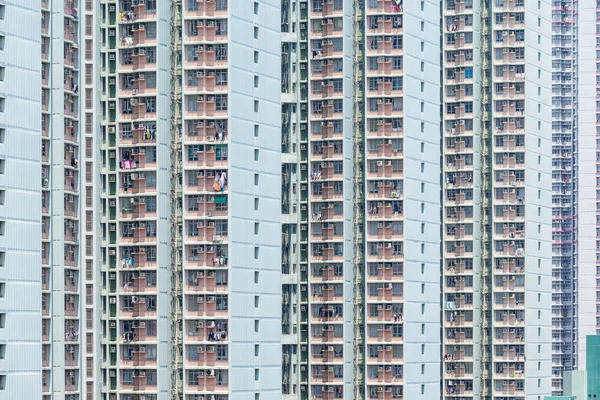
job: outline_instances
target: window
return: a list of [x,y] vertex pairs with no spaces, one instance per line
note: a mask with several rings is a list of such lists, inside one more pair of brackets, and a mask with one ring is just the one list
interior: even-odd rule
[[259,5],[259,3],[258,2],[254,2],[254,14],[257,15],[258,15]]
[[4,81],[5,79],[5,68],[4,66],[0,66],[0,81]]
[[258,39],[259,29],[258,27],[254,27],[254,39]]
[[254,63],[258,63],[259,55],[258,51],[254,51]]
[[259,76],[255,75],[254,78],[254,87],[257,88],[258,88],[259,84]]
[[216,3],[216,10],[219,11],[223,11],[227,10],[227,0],[217,0]]

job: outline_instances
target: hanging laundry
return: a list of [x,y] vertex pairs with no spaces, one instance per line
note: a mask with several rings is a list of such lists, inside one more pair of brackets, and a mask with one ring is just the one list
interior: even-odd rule
[[214,182],[213,185],[213,189],[218,192],[219,191],[221,191],[222,187],[219,182],[220,176],[220,175],[218,172],[215,176]]

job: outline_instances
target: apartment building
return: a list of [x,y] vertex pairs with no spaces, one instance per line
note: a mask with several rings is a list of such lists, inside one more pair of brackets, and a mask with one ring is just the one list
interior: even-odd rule
[[[598,169],[598,143],[597,138],[600,120],[599,113],[598,92],[594,84],[599,78],[597,47],[597,38],[600,28],[596,16],[597,3],[577,3],[577,32],[578,54],[577,77],[578,85],[576,98],[577,106],[576,127],[577,131],[576,138],[577,142],[575,159],[576,187],[574,212],[577,217],[577,227],[574,250],[576,264],[573,272],[576,291],[574,297],[576,318],[573,325],[573,334],[577,342],[577,352],[574,357],[574,368],[585,371],[587,362],[586,343],[588,336],[597,334],[600,321],[597,314],[600,304],[598,273],[598,241],[599,233],[597,228],[598,218],[598,182],[596,177]],[[583,85],[583,81],[589,84]]]
[[80,274],[80,172],[80,118],[81,102],[79,86],[81,29],[77,4],[72,1],[56,1],[48,0],[41,3],[41,122],[42,127],[41,156],[42,238],[41,242],[42,320],[42,398],[47,399],[60,395],[69,400],[80,398],[82,374],[81,348],[84,343],[80,334],[83,325]]
[[576,224],[573,201],[576,195],[576,175],[573,152],[577,133],[575,115],[576,107],[577,29],[575,23],[577,19],[577,2],[553,1],[552,6],[552,111],[552,201],[553,205],[552,218],[552,233],[553,237],[552,252],[552,313],[553,317],[552,346],[552,395],[563,395],[562,372],[574,369],[574,357],[578,352],[577,336],[573,328],[577,323],[578,316],[574,308],[573,284],[575,275],[574,244],[574,228]]
[[[595,286],[587,253],[577,275],[569,232],[574,227],[571,198],[594,186],[574,188],[573,169],[574,40],[571,5],[539,0],[447,1],[351,0],[264,0],[235,2],[224,0],[43,0],[42,25],[31,43],[41,44],[41,66],[42,94],[27,97],[40,102],[41,133],[29,165],[41,168],[41,251],[42,317],[40,358],[43,398],[120,400],[334,399],[530,399],[560,393],[562,373],[577,348],[563,341],[571,325],[589,324],[589,316],[570,311],[570,287],[589,269],[586,285]],[[10,124],[32,130],[29,120]],[[18,11],[29,17],[38,11]]]
[[[40,269],[42,244],[40,188],[41,170],[41,124],[42,107],[40,85],[40,67],[42,55],[39,51],[41,38],[41,28],[39,24],[40,4],[25,7],[9,2],[0,4],[0,399],[29,398],[41,399],[42,334],[42,282]],[[10,58],[5,55],[19,54],[19,57]]]
[[551,242],[551,141],[543,133],[549,129],[551,77],[550,3],[506,0],[497,0],[491,4],[452,0],[445,2],[444,15],[444,173],[444,260],[443,264],[444,316],[444,396],[451,399],[485,396],[497,399],[517,398],[522,399],[550,394],[551,296],[550,246]]
[[100,223],[101,282],[102,398],[136,400],[165,398],[174,395],[188,399],[239,399],[260,394],[260,398],[279,399],[281,391],[280,244],[279,236],[270,235],[280,227],[280,145],[271,138],[280,135],[280,92],[279,3],[274,1],[233,4],[224,0],[168,2],[146,0],[101,3],[100,52],[102,98],[101,143],[98,193],[103,214]]

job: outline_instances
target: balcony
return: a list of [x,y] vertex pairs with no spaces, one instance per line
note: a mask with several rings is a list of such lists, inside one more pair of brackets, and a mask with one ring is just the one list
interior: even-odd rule
[[343,276],[340,274],[336,274],[334,267],[328,266],[322,267],[322,275],[311,275],[311,281],[318,282],[339,282],[343,281]]
[[312,358],[312,362],[317,364],[324,363],[343,363],[343,348],[340,346],[315,345],[313,347]]
[[[122,100],[128,102],[128,107],[123,106],[120,114],[120,118],[124,120],[141,119],[145,119],[156,120],[156,115],[155,98],[153,97],[145,98],[137,97],[133,97],[128,100]],[[123,105],[126,103],[122,103]]]
[[[368,282],[376,282],[387,281],[402,282],[404,279],[403,272],[399,270],[399,264],[387,263],[378,263],[374,264],[369,264],[369,273],[367,279]],[[373,268],[376,264],[376,268],[374,271]]]
[[368,361],[370,363],[374,362],[381,363],[383,362],[388,363],[400,364],[404,361],[401,356],[394,356],[394,347],[399,347],[396,345],[377,345],[377,356],[372,358],[369,354]]
[[147,346],[136,345],[132,346],[130,345],[128,346],[123,346],[121,362],[121,367],[153,367],[157,365],[157,361],[156,358],[148,359]]
[[186,43],[195,42],[226,42],[228,38],[228,28],[226,19],[217,19],[215,20],[197,20],[187,21],[186,24],[184,39]]
[[376,0],[377,3],[375,8],[371,6],[376,2],[372,0],[371,1],[368,6],[367,11],[368,14],[375,13],[390,13],[393,15],[398,14],[403,12],[402,2],[398,0]]
[[187,65],[190,67],[202,67],[206,66],[213,67],[226,67],[228,62],[227,59],[227,52],[226,48],[222,48],[217,45],[201,44],[190,46],[185,46],[188,53]]
[[[329,203],[323,203],[319,206],[313,205],[314,212],[311,215],[311,221],[317,221],[334,222],[343,220],[343,215],[341,211],[337,212],[334,208],[334,201]],[[338,201],[337,204],[341,204]]]
[[322,325],[314,324],[312,330],[311,341],[314,343],[343,343],[343,338],[341,334],[335,331],[333,325]]
[[328,181],[323,182],[319,182],[317,187],[313,181],[313,188],[312,199],[315,201],[322,201],[341,200],[343,197],[343,193],[339,186],[336,186],[334,182]]
[[[334,367],[317,367],[313,367],[313,372],[311,376],[311,381],[317,384],[339,384],[343,383],[343,378],[339,376],[334,376]],[[318,368],[320,370],[315,371]]]
[[123,50],[121,52],[121,63],[120,68],[122,72],[129,71],[134,71],[142,69],[154,69],[157,67],[156,62],[155,49],[137,48],[133,49]]
[[138,73],[133,75],[129,81],[125,84],[126,83],[122,83],[119,95],[129,97],[137,95],[155,95],[157,91],[155,86],[148,88],[147,85],[146,74],[142,73]]
[[524,2],[520,0],[504,0],[498,4],[502,4],[498,6],[494,5],[494,12],[516,12],[521,11],[521,12],[525,10],[524,6]]
[[341,67],[335,65],[333,59],[326,59],[318,60],[320,59],[315,59],[311,62],[312,66],[312,78],[320,79],[339,78],[343,77],[343,71]]
[[368,339],[368,343],[380,343],[385,342],[383,343],[398,344],[403,343],[403,337],[397,335],[393,333],[392,325],[387,324],[377,329],[377,336],[372,337],[371,335]]
[[193,292],[226,293],[228,290],[227,282],[221,282],[217,283],[216,278],[216,271],[206,271],[203,270],[199,271],[188,271],[188,278],[186,287],[186,291]]
[[[186,90],[197,92],[227,92],[228,88],[227,76],[223,73],[226,71],[202,70],[188,70],[187,73],[188,78],[186,86]],[[217,76],[217,72],[222,74]]]
[[[335,303],[339,303],[343,302],[343,296],[334,289],[334,285],[329,284],[325,285],[321,285],[313,284],[313,294],[311,297],[312,303],[326,303],[330,302]],[[342,287],[338,285],[339,289]]]
[[215,370],[209,369],[205,370],[199,371],[195,382],[191,383],[188,381],[186,388],[186,392],[192,392],[196,391],[207,392],[222,393],[227,394],[229,389],[228,386],[228,370]]
[[125,379],[125,377],[121,380],[121,384],[120,389],[124,391],[149,392],[157,392],[156,378],[155,376],[151,384],[148,382],[147,371],[141,370],[135,370],[132,381]]
[[327,0],[320,3],[314,3],[311,8],[311,17],[324,17],[339,16],[343,15],[343,9],[335,9],[333,0]]
[[[312,37],[325,37],[338,34],[339,35],[343,34],[341,30],[335,30],[334,25],[334,18],[325,18],[320,20],[316,19],[312,21],[313,25],[311,32]],[[320,27],[315,27],[315,25],[320,22]]]
[[[228,265],[227,249],[227,245],[208,245],[206,246],[202,245],[198,246],[188,245],[186,248],[187,257],[186,258],[186,265],[189,267],[200,267],[205,266],[220,267],[224,267]],[[196,271],[189,274],[196,274],[200,272]]]
[[367,29],[367,35],[372,35],[391,34],[398,35],[403,32],[403,22],[402,15],[398,14],[392,15],[386,15],[382,17],[377,16],[369,17]]
[[[198,192],[207,192],[216,196],[213,199],[214,208],[211,204],[199,204],[204,203],[204,199],[198,201],[199,197],[188,196],[188,211],[190,211],[190,216],[194,215],[199,216],[210,216],[205,213],[210,212],[214,209],[216,216],[227,210],[228,176],[225,168],[220,170],[204,170],[188,171],[188,178],[186,186],[187,191],[191,193]],[[214,161],[209,161],[208,164],[221,164],[219,165],[202,165],[210,167],[228,167],[227,159],[217,161],[216,156]],[[206,163],[206,158],[203,156],[196,156],[197,161],[192,161],[196,164]],[[196,179],[191,178],[196,171]],[[195,204],[192,199],[196,199]],[[210,151],[207,156],[210,155]]]
[[140,123],[135,123],[132,125],[127,127],[127,130],[122,130],[120,134],[120,144],[125,145],[148,144],[154,144],[156,141],[156,125],[153,123],[148,124]]

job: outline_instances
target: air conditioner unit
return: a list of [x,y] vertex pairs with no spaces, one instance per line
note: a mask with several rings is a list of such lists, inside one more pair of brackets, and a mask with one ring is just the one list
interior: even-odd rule
[[116,59],[116,55],[114,53],[110,53],[112,54],[109,54],[109,60],[111,61],[115,61]]
[[116,205],[116,201],[114,200],[110,200],[109,203],[109,207],[115,207]]
[[115,127],[109,127],[108,130],[109,134],[113,134],[117,132],[116,131]]
[[110,78],[109,81],[109,85],[115,85],[116,83],[116,79],[114,78]]

